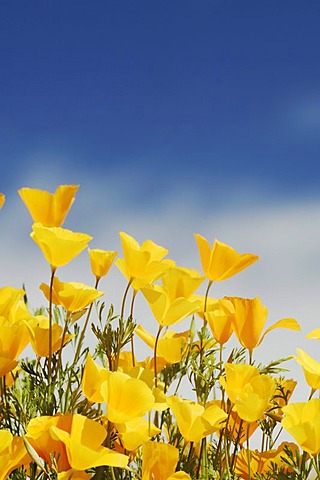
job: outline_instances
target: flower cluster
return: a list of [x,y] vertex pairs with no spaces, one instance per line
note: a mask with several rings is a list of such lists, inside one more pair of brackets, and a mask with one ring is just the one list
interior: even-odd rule
[[[90,235],[71,231],[62,227],[79,187],[75,185],[62,185],[53,193],[31,188],[23,188],[18,191],[33,220],[31,238],[40,249],[49,266],[49,281],[39,284],[47,306],[34,311],[30,310],[24,289],[7,286],[0,287],[0,480],[36,480],[135,479],[144,480],[245,479],[306,479],[315,473],[320,477],[320,398],[312,398],[320,386],[320,363],[298,348],[295,360],[301,365],[311,390],[308,402],[290,403],[296,382],[283,376],[282,360],[276,360],[267,365],[256,364],[254,352],[273,329],[283,328],[299,332],[299,324],[294,318],[284,318],[266,327],[268,311],[259,298],[226,297],[217,299],[209,295],[215,283],[229,279],[257,261],[258,255],[239,252],[216,239],[212,246],[201,234],[194,234],[203,272],[182,266],[167,258],[168,250],[148,239],[141,244],[128,233],[120,232],[122,255],[115,251],[89,248]],[[101,281],[109,272],[114,262],[126,281],[118,315],[112,304],[106,313],[103,291],[98,290]],[[93,285],[63,281],[63,267],[86,250],[93,278]],[[141,294],[150,308],[154,326],[148,327],[135,321],[135,299]],[[137,341],[144,342],[151,352],[147,358],[137,358]],[[93,349],[85,344],[86,334],[90,325],[97,341]],[[279,437],[284,428],[295,442],[280,442]],[[190,319],[190,328],[179,332],[178,323]],[[228,351],[229,340],[233,335],[239,346]],[[309,338],[320,339],[320,328],[309,333]],[[32,358],[20,358],[28,344]],[[258,451],[249,447],[258,440],[261,447]],[[5,196],[0,193],[0,209],[5,204]],[[198,293],[204,283],[205,294]]]

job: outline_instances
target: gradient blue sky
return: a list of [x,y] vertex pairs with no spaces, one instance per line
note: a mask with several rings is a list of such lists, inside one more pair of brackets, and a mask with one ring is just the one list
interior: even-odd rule
[[[0,14],[0,126],[1,190],[8,196],[1,213],[2,235],[1,284],[28,285],[30,299],[37,303],[37,286],[46,279],[47,267],[29,237],[31,221],[16,192],[22,185],[54,190],[59,184],[79,183],[81,187],[65,227],[94,235],[93,248],[120,249],[118,231],[124,230],[142,240],[149,238],[169,248],[170,254],[180,264],[201,269],[192,232],[197,231],[212,240],[215,236],[243,252],[250,251],[261,256],[260,262],[238,276],[216,287],[213,296],[233,295],[260,296],[270,310],[270,323],[284,316],[294,316],[302,323],[303,335],[320,324],[318,300],[320,288],[320,60],[320,2],[315,0],[201,0],[137,0],[69,1],[18,0],[2,2]],[[317,343],[304,343],[303,337],[273,332],[272,353],[293,354],[297,345],[317,353]],[[89,271],[86,258],[82,264],[75,263],[60,276],[65,280],[78,280]],[[105,288],[111,293],[119,293],[119,277]]]
[[240,187],[249,183],[277,197],[314,195],[317,191],[320,142],[320,66],[319,57],[320,35],[320,5],[318,1],[272,0],[144,1],[61,1],[29,1],[4,2],[0,13],[1,95],[0,121],[1,131],[0,153],[4,167],[1,180],[4,189],[14,189],[23,182],[23,175],[33,164],[44,163],[49,175],[59,161],[65,170],[65,176],[77,182],[88,176],[103,176],[108,188],[108,175],[121,176],[124,170],[135,173],[142,183],[131,185],[128,195],[133,203],[157,202],[163,191],[183,182],[190,182],[199,202],[228,202],[228,186],[236,188],[240,199],[251,195]]

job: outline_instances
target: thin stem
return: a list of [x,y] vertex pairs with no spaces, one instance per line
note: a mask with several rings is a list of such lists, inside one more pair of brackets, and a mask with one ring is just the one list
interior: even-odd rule
[[48,360],[48,383],[49,387],[51,385],[52,365],[52,324],[53,318],[52,311],[52,307],[53,301],[52,303],[53,295],[53,286],[54,276],[56,271],[56,267],[52,266],[51,267],[50,289],[49,292],[49,346],[48,353],[49,351]]
[[247,428],[247,454],[248,472],[248,480],[251,480],[251,464],[250,460],[251,460],[249,444],[249,435],[250,423],[248,423]]
[[[134,304],[137,293],[137,291],[135,290],[133,290],[132,300],[131,302],[130,311],[130,315],[131,321],[133,320],[133,316]],[[135,367],[135,362],[134,343],[134,333],[133,333],[130,341],[131,345],[132,363],[133,367]]]
[[[82,330],[80,336],[78,343],[76,352],[74,358],[73,364],[74,366],[77,362],[81,352],[81,348],[83,343],[86,331],[89,321],[93,306],[93,301],[90,305],[87,313],[85,322]],[[96,277],[96,280],[94,288],[97,290],[100,279],[99,277]]]
[[122,301],[121,308],[121,312],[120,319],[123,320],[125,307],[126,298],[130,287],[133,280],[133,278],[131,278],[128,283],[125,290]]
[[155,386],[157,389],[158,384],[157,373],[157,348],[159,339],[163,326],[159,325],[159,327],[156,338],[155,342],[154,351],[154,376]]

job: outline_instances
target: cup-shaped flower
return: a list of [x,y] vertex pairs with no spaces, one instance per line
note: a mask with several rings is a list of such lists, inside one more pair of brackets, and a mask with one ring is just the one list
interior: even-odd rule
[[93,274],[94,274],[97,280],[107,275],[116,256],[118,252],[114,251],[109,251],[98,249],[92,249],[88,248],[89,255],[91,268]]
[[200,276],[199,272],[195,270],[183,267],[171,266],[165,273],[165,274],[162,278],[162,282],[165,287],[166,288],[171,301],[173,301],[177,298],[182,297],[190,300],[190,296],[196,291],[203,281],[204,277]]
[[235,406],[239,417],[247,422],[253,422],[262,418],[264,413],[268,408],[276,388],[274,380],[269,376],[264,374],[260,374],[255,366],[244,364],[236,364],[226,363],[225,368],[226,378],[220,376],[220,383],[227,393],[230,400]]
[[[28,329],[31,345],[33,350],[38,357],[49,357],[49,318],[42,315],[37,316],[33,317],[33,319],[26,322],[25,323]],[[63,328],[59,325],[57,323],[53,323],[52,327],[51,336],[52,345],[51,346],[51,353],[54,353],[61,349],[65,344],[71,340],[75,336],[72,334],[66,334],[62,338],[63,332]]]
[[296,320],[292,318],[285,318],[278,321],[266,329],[262,335],[262,331],[266,322],[268,314],[268,308],[262,304],[259,297],[251,299],[238,297],[224,297],[229,300],[230,300],[234,307],[235,311],[233,318],[233,329],[241,345],[251,351],[261,344],[266,334],[272,330],[278,328],[285,328],[295,330],[300,330],[300,326]]
[[207,321],[210,328],[212,334],[217,343],[224,345],[228,341],[231,336],[233,332],[233,324],[234,306],[229,300],[225,299],[220,299],[213,302],[207,302],[207,308],[204,316]]
[[32,227],[33,231],[30,235],[31,237],[40,248],[45,258],[54,271],[58,267],[68,264],[71,260],[83,251],[92,237],[83,233],[78,233],[59,227],[45,227],[39,223],[35,223]]
[[208,403],[205,407],[198,403],[172,396],[167,399],[167,403],[173,412],[175,416],[179,430],[187,442],[196,442],[209,435],[220,430],[224,427],[224,421],[227,417],[227,414],[218,406],[214,403],[212,404]]
[[[56,277],[54,277],[53,281],[52,300],[55,305],[60,305],[70,312],[78,312],[83,310],[98,298],[105,294],[92,287],[79,282],[62,282]],[[43,283],[39,286],[48,300],[50,297],[50,289],[49,285]]]
[[293,443],[283,442],[276,449],[266,450],[262,452],[255,450],[250,450],[248,456],[248,450],[244,448],[240,451],[236,458],[235,465],[235,472],[242,480],[250,480],[255,477],[249,478],[248,458],[250,458],[250,470],[253,476],[255,474],[268,478],[275,478],[269,476],[276,465],[278,472],[279,470],[285,479],[284,475],[289,475],[292,470],[284,460],[290,460],[284,449],[285,446],[289,446],[293,452],[297,450],[297,446]]
[[141,418],[137,418],[122,424],[117,424],[117,432],[122,444],[127,451],[133,451],[156,435],[161,433],[161,430],[149,421]]
[[167,326],[172,325],[186,318],[190,315],[198,310],[199,308],[197,304],[182,297],[171,300],[168,290],[164,285],[156,285],[143,288],[141,290],[148,303],[155,318],[161,326]]
[[[171,330],[166,330],[163,336],[158,340],[157,349],[157,356],[164,358],[167,363],[172,364],[180,362],[182,360],[184,347],[187,343],[189,332],[184,332],[183,334],[179,334]],[[151,334],[144,329],[141,325],[138,325],[135,330],[135,332],[148,346],[154,350],[156,341],[156,337]]]
[[132,237],[124,232],[120,232],[120,236],[122,244],[124,258],[118,258],[116,264],[121,272],[131,283],[132,288],[137,291],[143,286],[159,279],[169,267],[171,265],[163,261],[163,257],[167,256],[168,250],[163,247],[156,244],[153,241],[149,240],[144,241],[140,247],[139,243]]
[[29,342],[29,338],[25,324],[7,325],[3,318],[0,322],[0,377],[4,376],[15,368],[18,364],[17,359],[20,354],[24,349]]
[[151,390],[144,381],[131,377],[123,372],[111,372],[97,365],[88,354],[83,376],[82,385],[83,394],[91,401],[105,402],[107,406],[106,418],[113,423],[124,423],[143,416],[152,409],[155,400]]
[[172,480],[176,479],[185,480],[191,480],[190,476],[184,472],[175,472],[179,456],[179,450],[170,444],[150,441],[143,444],[142,451],[142,480]]
[[320,398],[315,398],[305,402],[294,403],[283,407],[284,417],[282,420],[282,425],[284,429],[288,431],[302,449],[312,455],[320,453]]
[[2,193],[0,193],[0,209],[1,209],[5,201],[5,195]]
[[256,255],[248,253],[242,254],[239,253],[231,247],[215,239],[213,246],[211,247],[208,241],[204,237],[199,234],[195,234],[195,238],[198,246],[202,266],[204,274],[211,282],[216,281],[221,281],[229,278],[233,276],[257,261],[260,258]]
[[15,437],[8,431],[4,430],[0,430],[0,480],[6,480],[12,471],[21,466],[29,464],[31,460],[25,448],[22,438],[15,436]]
[[25,290],[7,286],[0,288],[0,317],[4,317],[11,323],[15,323],[12,320],[12,314],[18,307],[19,302],[20,302],[25,294]]
[[52,465],[52,457],[54,457],[57,464],[59,473],[72,469],[83,471],[95,467],[104,465],[125,468],[128,462],[128,457],[102,446],[102,444],[106,437],[106,431],[104,427],[97,422],[81,415],[77,414],[72,415],[67,414],[65,415],[58,415],[51,417],[44,416],[35,418],[30,421],[27,430],[26,439],[31,445],[42,459],[50,465]]
[[32,218],[35,223],[40,223],[44,226],[49,227],[60,227],[64,222],[68,212],[74,201],[75,195],[79,187],[78,185],[60,185],[53,194],[43,190],[31,188],[23,188],[18,191],[21,198],[27,207]]
[[300,348],[296,349],[298,356],[294,357],[298,363],[302,366],[305,378],[308,385],[314,390],[320,389],[320,363],[314,359]]

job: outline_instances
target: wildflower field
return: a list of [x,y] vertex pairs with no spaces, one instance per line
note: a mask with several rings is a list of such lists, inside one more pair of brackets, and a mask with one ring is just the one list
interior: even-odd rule
[[[54,194],[33,188],[22,188],[18,192],[33,220],[31,237],[48,263],[48,269],[39,283],[46,306],[31,312],[24,289],[12,286],[1,286],[0,295],[0,480],[63,480],[106,479],[110,480],[265,479],[274,480],[320,478],[320,399],[314,396],[320,386],[320,364],[301,349],[297,349],[295,359],[302,367],[311,394],[305,402],[294,403],[290,400],[297,383],[283,365],[284,359],[271,359],[266,366],[255,361],[255,351],[273,329],[288,328],[288,335],[296,335],[301,328],[294,318],[281,319],[271,326],[267,324],[268,311],[258,297],[250,299],[237,297],[212,298],[211,287],[216,282],[226,281],[258,260],[258,255],[238,252],[216,239],[212,245],[200,234],[195,234],[195,245],[198,249],[203,272],[177,265],[168,255],[168,250],[147,238],[141,245],[128,233],[120,232],[122,252],[89,248],[90,234],[74,232],[62,227],[78,189],[78,185],[61,185]],[[88,267],[92,272],[92,285],[63,281],[63,267],[86,249],[88,253]],[[114,264],[124,277],[122,305],[110,305],[103,297],[100,282]],[[144,325],[135,314],[136,295],[143,296],[154,318],[153,324]],[[138,336],[149,350],[148,358],[139,358],[135,344]],[[309,339],[320,339],[320,328],[308,333]],[[93,347],[86,341],[90,329],[96,339]],[[179,330],[179,322],[189,320],[187,332]],[[28,344],[33,354],[27,357],[22,354]],[[236,337],[237,347],[230,347],[230,336]],[[5,208],[5,196],[0,193],[0,208]],[[182,397],[186,390],[191,392],[190,398]],[[283,432],[292,441],[282,441]],[[205,295],[197,293],[201,285]],[[253,438],[259,449],[252,448]]]

